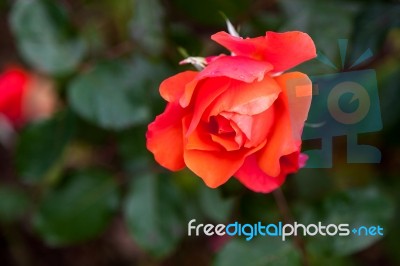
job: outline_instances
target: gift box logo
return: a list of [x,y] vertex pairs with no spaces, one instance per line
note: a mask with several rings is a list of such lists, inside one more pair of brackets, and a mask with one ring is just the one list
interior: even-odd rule
[[[302,140],[311,140],[320,139],[321,145],[320,149],[307,150],[303,151],[310,156],[306,168],[330,168],[333,166],[332,153],[333,149],[332,145],[334,136],[347,136],[347,163],[379,163],[381,160],[381,153],[376,147],[369,145],[363,145],[358,143],[358,135],[362,133],[376,132],[382,130],[382,124],[376,76],[376,72],[372,69],[364,70],[351,70],[372,57],[372,53],[369,49],[361,55],[349,68],[345,69],[347,44],[347,40],[339,40],[339,48],[341,59],[341,69],[339,70],[328,58],[321,54],[318,55],[319,61],[339,71],[333,74],[310,76],[313,84],[313,96],[310,110],[302,136]],[[288,89],[289,103],[295,99],[299,101],[301,86],[291,86],[288,83]],[[292,119],[295,119],[296,114],[292,114]]]

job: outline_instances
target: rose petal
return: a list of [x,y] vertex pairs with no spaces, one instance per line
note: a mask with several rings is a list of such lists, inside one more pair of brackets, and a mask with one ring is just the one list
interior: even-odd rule
[[219,144],[220,145],[225,148],[226,151],[232,151],[237,150],[240,148],[240,144],[236,142],[235,137],[229,137],[216,135],[212,134],[211,137],[214,142]]
[[246,159],[243,165],[234,175],[242,184],[251,190],[255,192],[268,193],[274,190],[280,186],[284,182],[286,175],[282,174],[278,175],[277,177],[273,177],[269,176],[262,171],[258,165],[256,155],[249,155]]
[[159,91],[161,96],[167,101],[170,102],[178,101],[178,100],[184,93],[185,88],[187,84],[195,78],[198,74],[198,72],[192,71],[186,71],[181,73],[180,73],[164,80],[160,85]]
[[307,162],[309,158],[310,157],[306,154],[302,153],[300,153],[299,158],[299,168],[303,168],[305,167]]
[[238,56],[245,56],[259,60],[261,60],[265,57],[263,55],[266,49],[266,44],[265,36],[253,38],[245,38],[233,36],[226,32],[222,31],[212,34],[211,39],[223,46],[233,53]]
[[253,115],[258,114],[268,109],[277,98],[281,90],[276,81],[272,78],[266,75],[262,81],[250,83],[238,82],[232,82],[228,90],[227,90],[216,99],[210,108],[206,115],[207,116],[217,115],[218,114],[225,111],[229,112],[233,112],[246,115]]
[[[301,143],[301,135],[305,121],[307,117],[311,102],[312,90],[312,85],[310,80],[305,74],[298,72],[292,72],[277,77],[276,80],[282,89],[282,92],[274,104],[275,113],[277,114],[277,118],[271,131],[267,144],[260,153],[258,160],[260,166],[265,173],[272,177],[278,176],[280,172],[280,166],[279,161],[282,156],[287,155],[296,151],[299,151]],[[301,96],[297,97],[296,93],[298,88],[301,88]]]
[[207,64],[209,64],[215,60],[221,57],[226,56],[228,55],[222,54],[215,56],[209,56],[205,58]]
[[241,130],[236,124],[235,122],[231,121],[230,124],[232,128],[233,128],[235,132],[235,136],[234,138],[235,142],[242,146],[247,139],[247,138],[243,132]]
[[209,77],[219,77],[223,76],[242,81],[249,83],[258,80],[262,80],[265,74],[272,69],[272,65],[266,62],[262,62],[243,56],[222,56],[210,62],[208,66],[200,73],[197,79],[201,79]]
[[292,173],[297,172],[301,165],[302,164],[304,163],[304,154],[300,153],[300,151],[296,151],[292,153],[281,157],[280,159],[281,169],[282,169],[281,172],[290,173]]
[[235,113],[227,112],[221,112],[221,116],[225,117],[225,118],[234,122],[240,130],[241,132],[245,134],[245,135],[249,140],[252,136],[252,128],[253,120],[252,116],[239,114]]
[[274,106],[271,106],[270,108],[263,112],[252,116],[252,121],[251,136],[246,142],[244,146],[249,148],[257,146],[260,143],[266,139],[275,121],[275,110]]
[[188,168],[204,180],[207,186],[214,188],[223,184],[242,166],[247,155],[256,152],[264,146],[265,142],[259,145],[259,146],[252,149],[243,149],[236,151],[227,152],[223,151],[221,152],[211,151],[189,150],[184,150],[184,160]]
[[272,66],[268,62],[264,62],[255,60],[249,58],[237,56],[234,57],[230,56],[222,56],[210,62],[208,66],[200,72],[196,79],[188,83],[186,87],[183,95],[180,100],[181,107],[187,107],[190,103],[194,92],[198,82],[202,80],[207,78],[222,77],[227,77],[232,79],[237,80],[243,81],[249,83],[255,80],[261,80],[267,72],[271,70]]
[[214,132],[217,134],[227,134],[234,133],[235,130],[234,129],[230,120],[224,116],[222,115],[217,115],[219,116],[211,117],[210,119],[210,123],[209,123],[212,127],[212,131],[210,132]]
[[251,190],[262,193],[268,193],[274,190],[280,186],[285,180],[287,174],[295,172],[299,169],[299,152],[295,152],[293,153],[282,157],[280,162],[282,171],[276,177],[272,177],[263,172],[259,166],[257,162],[257,158],[254,154],[247,157],[244,163],[240,169],[235,173],[235,177],[244,185]]
[[199,83],[197,89],[198,93],[197,93],[194,105],[193,113],[193,117],[190,125],[186,134],[187,137],[194,131],[200,121],[202,116],[204,112],[213,101],[223,92],[229,87],[231,80],[225,77],[214,78],[206,79]]
[[223,46],[238,56],[247,56],[259,60],[267,61],[272,64],[274,73],[285,71],[303,62],[316,57],[316,49],[314,43],[308,34],[297,31],[293,31],[282,33],[271,32],[267,32],[265,37],[249,38],[244,39],[240,37],[236,37],[224,32],[219,32],[211,36],[211,39]]
[[[220,145],[214,143],[210,134],[205,126],[206,125],[201,124],[187,137],[186,142],[184,145],[185,149],[196,150],[219,151],[223,149],[221,149]],[[183,132],[187,132],[187,130],[190,124],[191,118],[190,116],[186,116],[183,120]]]
[[[251,134],[252,121],[252,117],[238,114],[234,113],[228,113],[222,112],[220,115],[214,116],[210,118],[209,122],[201,122],[204,123],[208,123],[209,127],[209,133],[211,133],[211,139],[216,143],[220,145],[228,151],[237,150],[242,147],[243,143],[247,139],[245,134]],[[239,128],[238,123],[240,126]]]
[[155,121],[148,126],[148,130],[146,134],[147,144],[147,149],[153,153],[156,161],[161,165],[173,171],[176,171],[184,168],[185,164],[183,158],[183,138],[182,119],[184,115],[184,110],[176,103],[169,103],[163,113],[156,117]]
[[215,152],[195,150],[184,150],[184,160],[188,168],[192,171],[197,175],[202,178],[206,185],[212,188],[218,187],[226,182],[240,167],[244,161],[244,151],[222,152]]

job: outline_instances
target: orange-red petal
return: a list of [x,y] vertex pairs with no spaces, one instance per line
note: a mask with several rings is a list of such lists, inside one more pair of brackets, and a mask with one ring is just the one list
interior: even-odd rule
[[281,91],[280,87],[274,79],[265,75],[264,79],[258,82],[247,83],[243,82],[235,82],[222,94],[218,97],[212,105],[209,111],[209,116],[218,114],[225,111],[248,115],[254,115],[262,112],[268,109],[275,101]]
[[186,87],[183,95],[180,100],[181,107],[187,107],[190,103],[198,82],[206,78],[225,77],[231,78],[231,79],[243,81],[249,83],[255,80],[261,80],[267,72],[271,70],[272,66],[268,62],[258,61],[247,57],[237,56],[234,57],[230,56],[221,56],[214,60],[209,63],[206,68],[203,69],[196,78],[196,79],[188,83]]
[[161,165],[168,169],[175,171],[182,169],[185,165],[183,158],[183,136],[182,119],[184,115],[184,110],[176,103],[169,103],[163,113],[156,117],[155,121],[148,126],[148,130],[146,134],[147,144],[147,149],[153,153],[156,161]]
[[[185,149],[194,150],[206,150],[217,151],[221,150],[221,147],[213,141],[211,136],[210,133],[207,128],[204,124],[201,124],[189,135],[185,138],[184,145]],[[191,118],[189,115],[183,118],[183,132],[187,132],[187,130],[190,124]]]
[[234,122],[237,127],[248,139],[251,138],[252,134],[252,128],[253,120],[252,116],[246,115],[230,112],[221,112],[221,116],[222,116],[231,121]]
[[305,158],[298,152],[294,152],[294,153],[281,157],[280,164],[281,171],[276,177],[272,177],[266,174],[258,165],[257,158],[255,154],[248,156],[245,161],[241,168],[235,173],[235,177],[244,185],[251,190],[262,193],[268,193],[274,190],[280,186],[285,181],[287,174],[296,172],[299,168],[304,162]]
[[[280,165],[279,161],[282,156],[287,155],[294,152],[299,151],[301,143],[301,135],[305,121],[307,117],[311,102],[312,92],[312,85],[310,80],[305,74],[298,72],[291,72],[275,78],[282,89],[282,92],[274,104],[274,109],[276,116],[275,123],[271,130],[271,134],[265,147],[260,151],[258,161],[261,168],[268,176],[275,177],[280,174]],[[300,95],[296,95],[299,89],[301,90]]]
[[267,62],[258,61],[245,56],[222,56],[210,62],[208,66],[200,73],[198,79],[201,79],[209,77],[219,77],[223,76],[242,81],[249,83],[254,81],[263,79],[265,74],[272,69],[272,65]]
[[224,184],[244,163],[246,156],[256,152],[264,146],[265,142],[256,147],[251,149],[240,149],[242,150],[228,152],[224,151],[219,152],[213,151],[187,150],[184,151],[184,160],[188,168],[204,180],[207,186],[214,188]]
[[223,184],[240,168],[243,163],[245,158],[243,152],[244,151],[230,152],[215,152],[196,150],[184,150],[184,160],[188,168],[192,171],[197,175],[202,178],[206,185],[212,188],[218,187]]
[[266,140],[270,131],[272,127],[275,122],[275,111],[274,106],[271,106],[270,108],[263,112],[259,114],[252,116],[252,120],[251,136],[246,142],[244,146],[249,148],[257,146],[261,142]]
[[211,137],[214,142],[217,143],[223,147],[228,151],[232,151],[237,150],[240,148],[240,143],[238,143],[235,139],[235,137],[229,137],[217,135],[212,134]]
[[267,72],[271,70],[272,66],[267,62],[258,61],[247,57],[239,56],[220,56],[209,63],[206,68],[203,69],[195,79],[187,84],[185,88],[182,96],[179,101],[182,107],[186,107],[190,104],[193,95],[196,89],[197,84],[202,80],[208,78],[223,77],[227,77],[236,80],[240,80],[246,82],[252,82],[255,80],[261,80]]
[[276,177],[272,177],[263,172],[258,165],[256,155],[249,155],[242,166],[234,175],[242,184],[251,190],[255,192],[268,193],[274,190],[280,186],[284,182],[286,175],[284,174],[280,174]]
[[245,56],[259,60],[262,59],[266,49],[266,42],[264,36],[253,38],[247,38],[237,37],[223,31],[212,34],[211,39],[231,51],[234,55]]
[[314,43],[308,34],[297,31],[292,31],[281,33],[271,32],[267,32],[265,37],[247,38],[236,37],[224,32],[219,32],[211,36],[211,38],[238,56],[246,56],[271,63],[273,67],[273,72],[277,73],[285,71],[303,62],[316,57],[316,49]]
[[193,80],[198,74],[198,72],[194,71],[184,71],[186,72],[182,72],[164,80],[160,85],[159,90],[160,94],[166,101],[170,102],[174,102],[179,100],[179,99],[184,93],[186,85]]
[[198,83],[197,92],[195,99],[193,111],[193,117],[190,125],[186,134],[187,137],[194,131],[200,121],[202,116],[204,112],[215,99],[229,87],[231,80],[225,77],[218,77],[214,78],[208,78]]

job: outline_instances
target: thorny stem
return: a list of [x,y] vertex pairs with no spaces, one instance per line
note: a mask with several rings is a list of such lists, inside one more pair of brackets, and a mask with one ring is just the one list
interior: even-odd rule
[[[285,223],[289,224],[293,224],[294,220],[292,215],[287,201],[283,191],[279,188],[272,192],[278,207],[279,211],[282,216]],[[309,265],[307,253],[305,248],[305,244],[303,240],[299,234],[295,235],[294,236],[294,242],[297,248],[300,252],[302,256],[303,264],[304,266],[308,266]]]

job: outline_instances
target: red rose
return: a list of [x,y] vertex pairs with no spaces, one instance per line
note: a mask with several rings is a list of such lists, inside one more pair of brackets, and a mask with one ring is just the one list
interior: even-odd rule
[[187,71],[166,79],[160,86],[160,95],[169,102],[164,112],[149,125],[147,133],[147,147],[154,155],[157,162],[170,170],[177,171],[186,166],[203,179],[208,186],[215,188],[226,182],[233,175],[247,187],[257,192],[270,192],[282,184],[287,174],[295,172],[305,163],[305,157],[300,154],[302,130],[310,108],[312,84],[306,75],[299,72],[280,73],[316,56],[314,43],[308,35],[300,32],[291,32],[281,33],[267,32],[265,37],[243,39],[239,37],[234,37],[224,32],[219,32],[211,38],[232,51],[232,56],[220,56],[211,58],[207,66],[201,72]]
[[21,69],[17,68],[11,68],[6,70],[0,74],[0,115],[3,115],[10,122],[14,125],[20,125],[24,122],[23,107],[24,98],[26,91],[28,87],[27,85],[30,78],[28,73]]
[[7,69],[0,74],[0,123],[6,122],[7,124],[18,128],[27,122],[48,118],[56,111],[58,102],[54,87],[54,82],[49,78],[32,73],[20,68],[13,67]]

